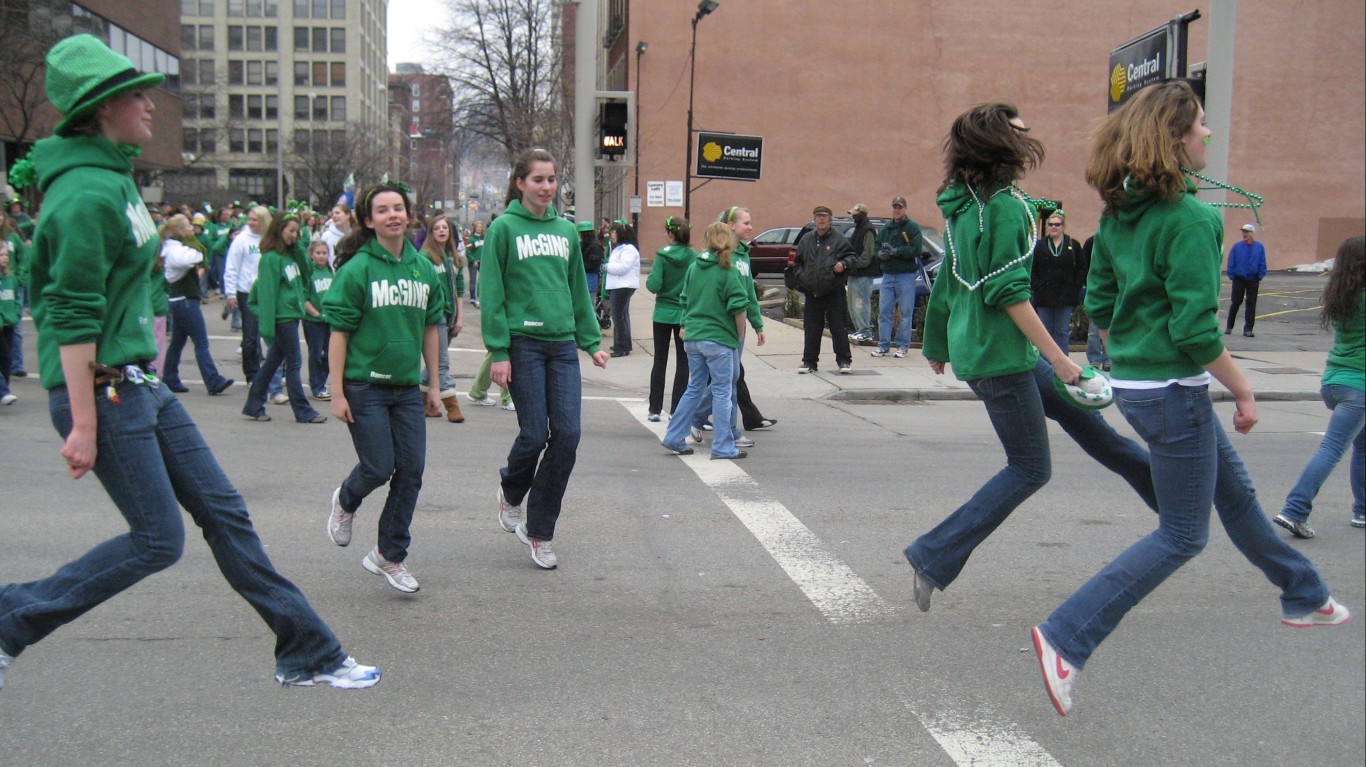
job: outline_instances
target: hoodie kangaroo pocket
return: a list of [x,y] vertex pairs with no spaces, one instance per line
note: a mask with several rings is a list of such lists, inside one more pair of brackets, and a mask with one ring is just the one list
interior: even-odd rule
[[370,365],[369,380],[380,384],[419,375],[421,358],[418,345],[411,341],[401,340],[391,340],[375,355]]
[[561,289],[547,289],[534,291],[524,313],[520,326],[533,336],[542,336],[571,334],[574,330],[573,306],[567,288]]

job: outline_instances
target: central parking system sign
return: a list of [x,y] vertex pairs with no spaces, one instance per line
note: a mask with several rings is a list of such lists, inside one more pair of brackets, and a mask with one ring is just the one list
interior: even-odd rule
[[763,138],[755,136],[745,136],[721,133],[699,132],[697,139],[697,162],[695,177],[751,181],[759,181],[761,174]]

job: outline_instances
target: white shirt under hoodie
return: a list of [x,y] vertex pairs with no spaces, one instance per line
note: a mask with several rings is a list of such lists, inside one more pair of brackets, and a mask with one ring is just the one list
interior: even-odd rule
[[229,297],[237,293],[249,293],[257,276],[260,258],[260,236],[245,228],[232,241],[226,256],[224,279],[224,291]]
[[204,260],[204,255],[198,251],[177,240],[168,238],[163,242],[161,250],[164,266],[164,277],[167,283],[173,283],[179,281],[192,268]]
[[640,255],[636,246],[629,244],[622,244],[613,248],[606,266],[607,273],[605,288],[609,290],[621,288],[640,289]]

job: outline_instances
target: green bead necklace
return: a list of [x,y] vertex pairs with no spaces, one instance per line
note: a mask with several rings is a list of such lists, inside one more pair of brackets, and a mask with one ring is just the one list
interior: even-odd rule
[[1251,210],[1258,225],[1264,229],[1258,210],[1264,203],[1263,197],[1234,186],[1207,177],[1191,169],[1182,167],[1183,172],[1199,180],[1214,185],[1209,187],[1196,187],[1200,191],[1211,191],[1215,189],[1221,189],[1233,192],[1246,198],[1248,203],[1210,202],[1205,203],[1213,207],[1219,207]]

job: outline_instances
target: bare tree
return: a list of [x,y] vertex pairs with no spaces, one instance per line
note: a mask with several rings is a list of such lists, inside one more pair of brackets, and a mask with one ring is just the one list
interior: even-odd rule
[[50,129],[50,125],[39,122],[40,109],[46,102],[44,61],[47,52],[59,39],[51,29],[42,25],[31,25],[27,18],[28,4],[4,0],[0,0],[0,134],[10,137],[19,144],[30,144]]
[[292,172],[294,181],[294,196],[303,199],[314,197],[328,206],[341,195],[346,178],[354,172],[358,187],[377,181],[384,172],[386,161],[387,143],[384,136],[360,122],[349,122],[344,130],[329,130],[327,142],[310,141],[306,146],[294,145],[285,153],[285,165]]
[[448,0],[451,26],[441,30],[432,42],[457,94],[457,120],[467,131],[496,145],[508,161],[530,146],[544,146],[555,151],[568,145],[569,124],[563,107],[562,60],[556,27],[560,13],[554,0]]

